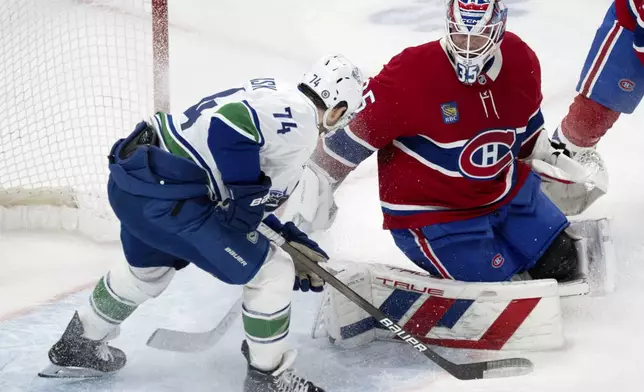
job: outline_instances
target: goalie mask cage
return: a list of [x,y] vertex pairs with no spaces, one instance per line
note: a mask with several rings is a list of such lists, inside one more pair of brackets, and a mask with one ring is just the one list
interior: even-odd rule
[[133,130],[136,123],[157,110],[168,110],[168,0],[2,0],[0,7],[0,109],[3,119],[0,131],[0,230],[25,229],[40,229],[77,231],[97,240],[118,240],[118,223],[107,201],[108,155],[113,143]]

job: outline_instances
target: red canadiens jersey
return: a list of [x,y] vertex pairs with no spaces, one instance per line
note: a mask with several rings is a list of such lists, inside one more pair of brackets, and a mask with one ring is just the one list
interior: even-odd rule
[[506,32],[500,51],[479,77],[477,84],[468,86],[459,82],[441,40],[406,49],[395,57],[365,86],[365,104],[347,128],[326,135],[318,146],[313,160],[336,179],[340,179],[372,153],[378,150],[378,170],[381,205],[386,229],[409,228],[476,217],[489,213],[510,201],[528,176],[531,168],[517,159],[530,154],[537,134],[543,127],[540,65],[534,52],[516,35]]
[[634,32],[634,49],[643,65],[644,65],[644,0],[616,0],[615,3],[617,18],[620,25],[629,30]]

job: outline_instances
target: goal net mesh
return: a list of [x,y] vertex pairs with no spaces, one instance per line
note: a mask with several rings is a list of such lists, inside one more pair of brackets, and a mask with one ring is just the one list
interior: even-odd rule
[[97,239],[116,239],[118,225],[107,200],[108,154],[113,143],[130,132],[136,123],[155,110],[155,68],[155,60],[153,22],[158,17],[159,5],[165,3],[154,0],[3,0],[0,6],[0,112],[3,118],[0,134],[0,219],[1,229],[29,228],[78,230]]

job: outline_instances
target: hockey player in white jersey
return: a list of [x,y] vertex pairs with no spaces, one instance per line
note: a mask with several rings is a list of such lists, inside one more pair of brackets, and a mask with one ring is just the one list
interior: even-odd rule
[[336,129],[346,124],[362,103],[362,78],[360,70],[339,54],[323,57],[293,90],[272,78],[254,79],[244,85],[206,97],[180,115],[160,113],[138,124],[132,134],[116,142],[110,155],[109,201],[121,224],[121,240],[127,262],[113,268],[100,280],[91,294],[89,303],[75,313],[62,337],[49,351],[51,365],[39,375],[46,377],[92,377],[120,370],[127,363],[124,352],[107,344],[118,334],[120,325],[142,302],[161,295],[177,271],[191,263],[226,283],[244,286],[243,320],[246,337],[241,350],[249,362],[244,392],[318,392],[323,390],[309,381],[294,375],[290,369],[296,352],[287,350],[285,338],[289,331],[291,295],[294,289],[321,291],[324,283],[319,277],[295,267],[289,255],[255,230],[262,221],[318,262],[327,260],[327,254],[291,222],[283,224],[271,213],[285,200],[297,185],[305,164],[315,148],[319,132]]

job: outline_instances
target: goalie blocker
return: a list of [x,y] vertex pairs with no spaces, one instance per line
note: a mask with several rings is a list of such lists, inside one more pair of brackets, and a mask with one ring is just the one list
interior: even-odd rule
[[[612,291],[614,286],[613,253],[608,220],[596,220],[573,222],[568,230],[574,239],[580,262],[580,267],[574,279],[560,284],[553,279],[532,280],[526,276],[518,276],[511,282],[475,283],[439,279],[425,273],[383,264],[342,263],[333,267],[339,270],[336,277],[376,306],[410,333],[423,337],[423,343],[454,348],[490,350],[525,350],[534,351],[561,348],[564,344],[561,298],[589,294],[596,295]],[[384,327],[336,290],[327,288],[313,328],[313,337],[328,336],[331,342],[344,348],[360,346],[375,340],[399,340],[396,334]]]

